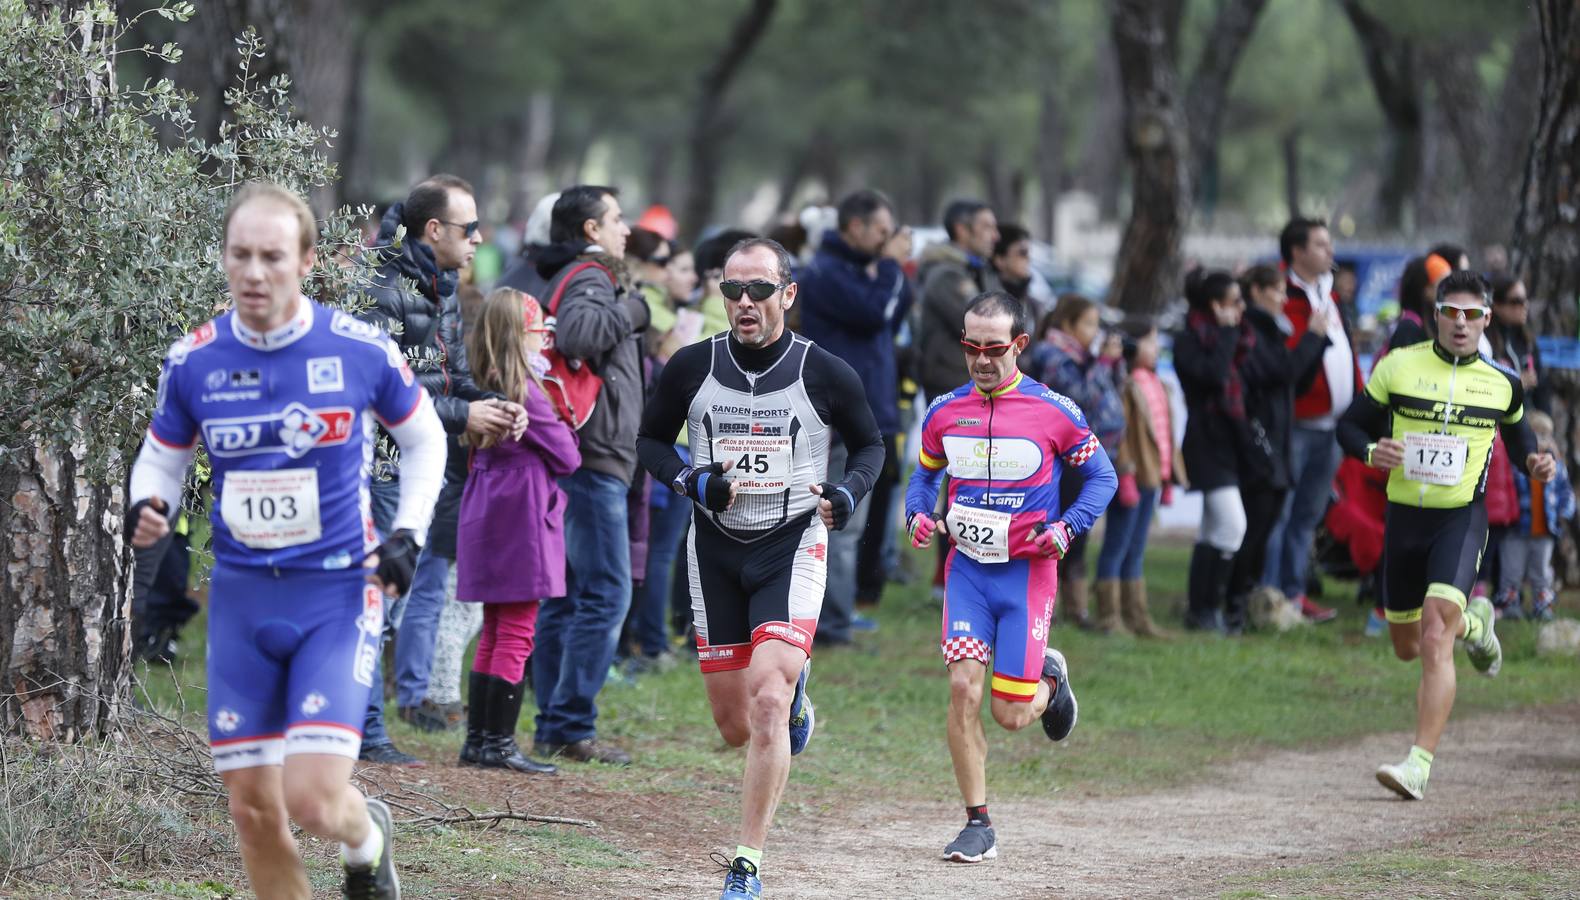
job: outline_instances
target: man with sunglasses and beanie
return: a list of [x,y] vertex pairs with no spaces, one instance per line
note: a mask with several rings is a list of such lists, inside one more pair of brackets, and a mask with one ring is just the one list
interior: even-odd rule
[[[449,440],[444,486],[434,511],[429,540],[419,559],[408,595],[389,605],[387,624],[395,628],[394,681],[400,718],[426,731],[448,727],[446,715],[425,698],[449,570],[454,561],[456,523],[468,457],[456,440],[461,434],[490,435],[519,434],[526,424],[524,408],[497,395],[487,395],[474,384],[466,361],[456,289],[460,270],[469,265],[481,240],[472,185],[455,175],[437,174],[415,185],[404,201],[393,204],[382,216],[379,237],[369,253],[375,268],[368,294],[373,303],[360,317],[389,333],[433,403]],[[361,759],[375,763],[406,766],[422,765],[420,761],[395,747],[384,725],[382,653],[364,724]],[[382,435],[377,445],[371,491],[374,526],[381,535],[390,533],[400,487],[391,441]]]
[[[1057,565],[1075,536],[1091,528],[1107,507],[1118,485],[1110,460],[1075,403],[1018,371],[1016,360],[1029,344],[1027,312],[1011,295],[997,290],[979,294],[967,305],[960,340],[971,381],[933,400],[922,425],[919,459],[906,495],[906,522],[914,547],[925,548],[941,533],[954,544],[946,560],[941,649],[951,679],[947,731],[955,775],[966,807],[967,825],[944,850],[944,859],[971,864],[997,856],[996,838],[988,812],[985,767],[987,747],[979,713],[991,658],[991,713],[1001,727],[1016,732],[1038,719],[1050,740],[1062,741],[1075,726],[1078,711],[1063,655],[1047,644],[1057,589]],[[1079,470],[1086,480],[1070,507],[1060,509],[1059,481],[1066,466]],[[947,469],[949,478],[944,515],[936,512],[941,478]]]
[[1473,668],[1489,677],[1501,670],[1502,650],[1494,631],[1494,609],[1485,596],[1469,598],[1489,535],[1484,483],[1495,434],[1501,434],[1512,462],[1535,481],[1547,481],[1556,473],[1553,456],[1539,451],[1525,415],[1525,391],[1518,374],[1489,362],[1477,349],[1491,314],[1490,289],[1479,274],[1459,270],[1437,285],[1436,339],[1393,350],[1378,363],[1362,394],[1338,423],[1338,440],[1346,453],[1389,473],[1383,563],[1387,619],[1396,656],[1406,661],[1421,659],[1421,673],[1414,744],[1403,762],[1378,767],[1377,781],[1405,799],[1422,799],[1433,759],[1455,698],[1454,642],[1462,639]]
[[[790,254],[773,239],[753,238],[736,245],[727,258],[719,287],[727,306],[731,330],[677,352],[665,368],[643,421],[637,447],[646,470],[695,505],[687,552],[699,660],[715,723],[727,744],[746,748],[740,842],[729,864],[721,900],[761,897],[760,868],[768,830],[787,779],[791,757],[803,751],[814,730],[814,708],[807,693],[811,648],[824,593],[829,531],[843,529],[882,468],[885,447],[858,377],[848,364],[784,327],[785,313],[797,299]],[[850,450],[843,480],[828,480],[829,447],[836,435]],[[692,460],[688,466],[672,448],[682,424],[690,429]]]
[[565,536],[567,555],[566,597],[544,599],[537,623],[536,644],[531,658],[533,687],[538,705],[534,747],[540,757],[560,756],[571,761],[629,765],[629,753],[597,738],[597,697],[607,678],[631,601],[632,585],[628,501],[637,466],[636,439],[644,402],[643,343],[651,315],[642,293],[630,290],[624,260],[629,229],[614,187],[579,185],[564,189],[552,207],[549,244],[536,257],[537,272],[547,283],[541,302],[554,321],[553,348],[562,358],[590,368],[600,381],[593,403],[578,431],[582,467],[559,482],[566,493]]

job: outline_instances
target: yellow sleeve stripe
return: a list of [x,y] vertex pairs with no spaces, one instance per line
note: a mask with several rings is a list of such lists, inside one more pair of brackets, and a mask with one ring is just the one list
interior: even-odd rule
[[947,464],[947,459],[943,459],[934,457],[927,453],[924,448],[919,451],[919,464],[934,471],[944,468]]

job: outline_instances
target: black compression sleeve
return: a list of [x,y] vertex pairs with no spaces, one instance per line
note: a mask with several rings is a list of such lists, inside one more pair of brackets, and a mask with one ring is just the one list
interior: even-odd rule
[[857,504],[870,491],[884,463],[885,453],[883,439],[866,399],[866,393],[859,378],[849,365],[820,348],[814,348],[806,361],[804,377],[815,404],[839,434],[849,451],[843,485],[849,489]]
[[1499,428],[1511,464],[1525,475],[1529,476],[1528,458],[1530,454],[1537,452],[1536,439],[1527,419],[1522,418],[1519,422],[1512,424],[1501,424]]
[[707,376],[711,359],[711,342],[704,342],[683,348],[672,357],[661,373],[656,389],[647,401],[637,439],[637,452],[641,464],[661,485],[668,487],[685,464],[674,449],[674,443],[686,421],[691,401]]
[[1346,454],[1366,462],[1368,445],[1388,434],[1389,410],[1385,405],[1379,403],[1363,390],[1353,401],[1336,425],[1336,436],[1341,447]]
[[1508,414],[1512,415],[1524,411],[1519,421],[1512,424],[1502,423],[1499,429],[1511,463],[1524,474],[1529,475],[1527,462],[1530,454],[1537,452],[1536,440],[1529,424],[1529,410],[1525,408],[1525,394],[1523,385],[1518,376],[1505,371],[1504,373],[1511,385],[1512,391]]

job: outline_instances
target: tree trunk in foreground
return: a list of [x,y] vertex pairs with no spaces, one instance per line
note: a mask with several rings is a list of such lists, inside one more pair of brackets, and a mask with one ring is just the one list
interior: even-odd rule
[[[1580,325],[1580,0],[1539,0],[1536,4],[1540,24],[1541,70],[1539,89],[1540,105],[1526,166],[1513,243],[1512,268],[1522,276],[1535,306],[1534,323],[1537,333],[1574,338]],[[1547,375],[1554,387],[1553,415],[1556,435],[1572,478],[1577,474],[1575,449],[1580,443],[1580,371],[1550,368]],[[1566,583],[1574,584],[1580,574],[1576,559],[1573,526],[1570,522],[1560,543],[1562,551],[1555,564]]]

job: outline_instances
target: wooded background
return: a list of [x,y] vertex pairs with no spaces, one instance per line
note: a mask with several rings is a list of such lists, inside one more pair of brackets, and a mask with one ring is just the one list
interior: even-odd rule
[[[1197,227],[1275,228],[1293,209],[1333,217],[1341,237],[1449,234],[1476,246],[1509,240],[1536,101],[1538,22],[1533,5],[1509,0],[1165,0],[1132,3],[1097,0],[865,0],[744,0],[521,2],[507,0],[211,0],[186,25],[146,18],[130,40],[180,43],[186,57],[166,73],[195,96],[200,133],[213,135],[220,119],[219,89],[233,77],[235,36],[249,24],[275,49],[269,65],[292,76],[297,109],[308,122],[340,133],[330,152],[343,177],[321,202],[388,203],[426,173],[451,170],[475,182],[494,221],[523,219],[538,195],[583,178],[618,183],[634,201],[668,203],[690,234],[711,223],[738,222],[749,206],[778,211],[870,184],[893,194],[905,221],[932,223],[953,193],[980,195],[1007,221],[1025,221],[1046,239],[1059,192],[1090,191],[1104,219],[1119,220],[1135,181],[1125,165],[1126,102],[1170,95],[1181,115],[1158,123],[1188,176]],[[1127,75],[1127,60],[1168,73]],[[1138,28],[1155,33],[1144,50],[1131,45]]]
[[[580,180],[621,185],[629,210],[660,201],[678,212],[686,236],[717,223],[752,223],[862,185],[890,192],[904,222],[934,224],[947,197],[974,194],[1046,237],[1060,198],[1077,189],[1093,197],[1101,220],[1125,223],[1107,302],[1139,317],[1177,295],[1182,234],[1219,230],[1271,237],[1293,211],[1328,217],[1339,239],[1425,248],[1428,239],[1460,239],[1480,266],[1486,246],[1501,243],[1527,283],[1539,332],[1575,337],[1580,270],[1580,0],[1065,0],[867,0],[693,0],[683,3],[606,0],[526,4],[505,0],[212,0],[195,5],[97,0],[0,0],[0,383],[0,660],[0,730],[68,741],[105,734],[129,691],[130,552],[122,536],[125,472],[147,421],[159,359],[173,337],[212,316],[224,284],[215,264],[223,204],[241,180],[266,177],[311,193],[325,222],[311,291],[332,300],[355,299],[357,234],[346,206],[390,202],[430,172],[453,171],[474,181],[489,221],[519,221],[543,193]],[[1580,383],[1574,370],[1553,369],[1556,421],[1573,470]]]

